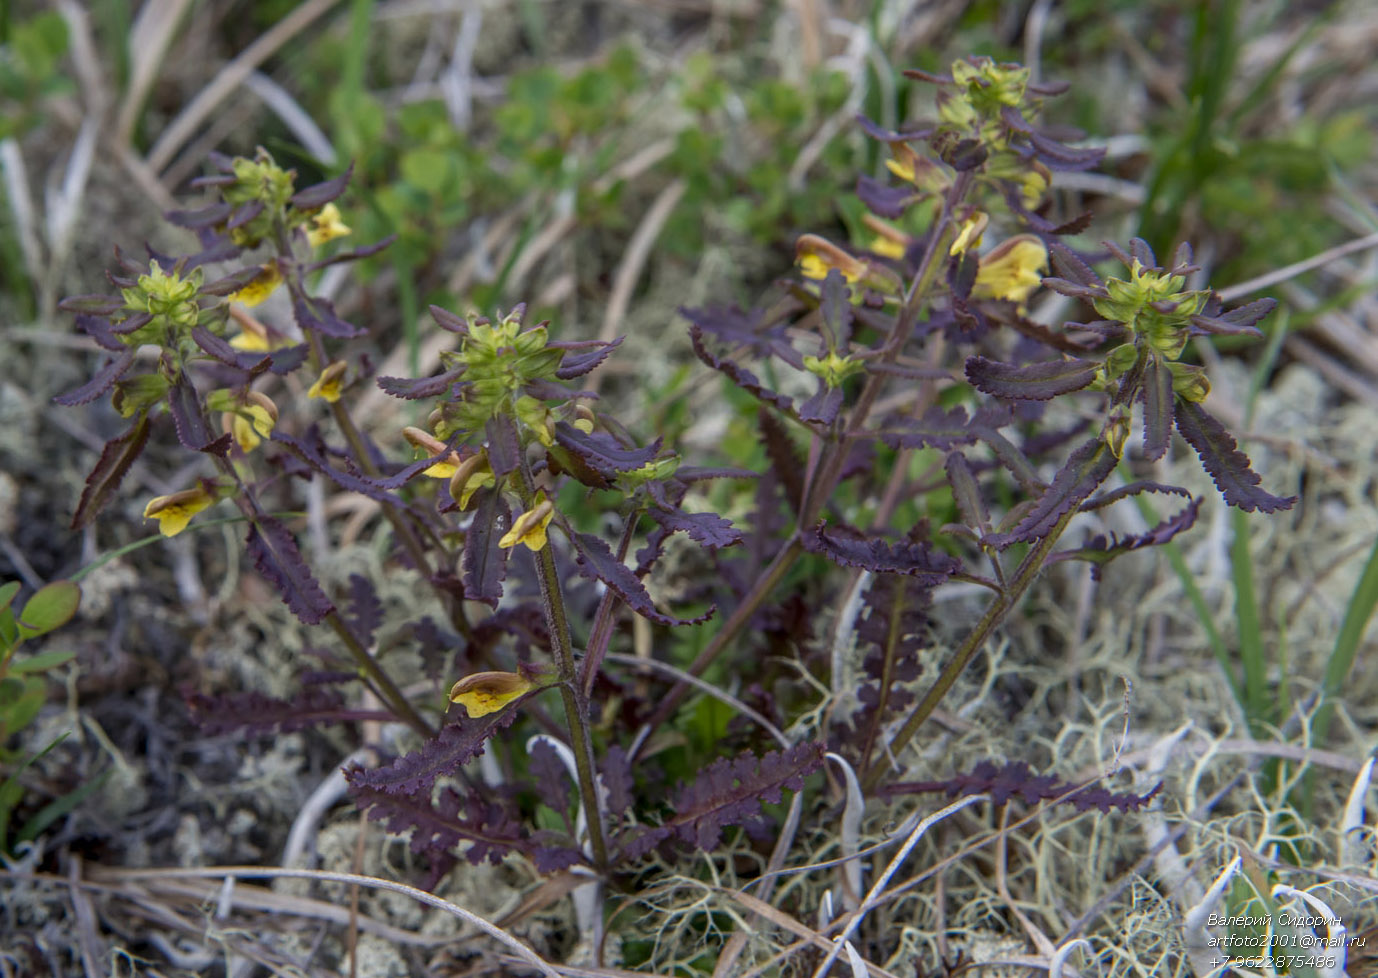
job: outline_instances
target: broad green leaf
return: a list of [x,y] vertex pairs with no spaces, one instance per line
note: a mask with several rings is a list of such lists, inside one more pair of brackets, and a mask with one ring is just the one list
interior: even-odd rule
[[25,605],[20,617],[20,630],[27,637],[45,634],[67,623],[75,614],[80,602],[81,592],[78,586],[68,581],[55,581],[45,586],[33,595]]
[[18,581],[13,581],[0,586],[0,609],[8,608],[21,586]]
[[48,671],[66,663],[75,658],[76,652],[71,650],[45,652],[19,661],[11,663],[9,671],[13,674],[28,674]]

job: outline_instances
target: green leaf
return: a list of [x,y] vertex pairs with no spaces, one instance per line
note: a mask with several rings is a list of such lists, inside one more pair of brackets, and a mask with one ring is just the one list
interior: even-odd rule
[[10,852],[8,841],[8,827],[12,810],[22,797],[23,789],[19,779],[26,769],[53,749],[66,737],[65,733],[41,750],[26,757],[20,764],[0,786],[0,852]]
[[90,795],[101,787],[109,777],[113,770],[109,769],[72,791],[52,801],[24,823],[16,834],[15,840],[16,844],[33,841],[49,826],[59,819],[69,814]]
[[18,581],[13,581],[0,586],[0,609],[6,609],[12,603],[13,599],[20,589],[21,585]]
[[43,587],[30,598],[21,613],[19,625],[21,633],[26,637],[42,635],[52,631],[70,621],[78,609],[81,593],[78,586],[68,581],[55,581]]
[[454,184],[458,175],[454,154],[438,148],[422,147],[406,152],[399,161],[399,167],[402,178],[409,185],[430,195],[438,196]]
[[0,681],[0,738],[7,738],[28,725],[35,717],[46,701],[46,686],[43,680],[31,677],[21,678],[10,676]]
[[48,651],[19,661],[11,663],[9,672],[13,674],[29,674],[49,671],[74,659],[76,655],[75,650]]

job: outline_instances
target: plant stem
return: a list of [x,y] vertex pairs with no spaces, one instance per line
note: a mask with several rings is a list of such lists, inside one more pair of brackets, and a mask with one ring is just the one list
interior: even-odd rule
[[335,632],[353,657],[360,670],[374,686],[380,697],[386,702],[393,713],[425,739],[434,739],[436,731],[414,708],[401,690],[367,650],[362,646],[336,610],[331,610],[324,620]]
[[[552,652],[560,681],[559,686],[563,701],[595,865],[599,871],[605,871],[608,865],[606,844],[603,835],[602,812],[597,793],[591,736],[587,718],[587,701],[579,687],[573,651],[572,636],[552,547],[548,543],[536,553],[535,560],[546,621],[551,635]],[[529,509],[534,495],[524,463],[512,472],[512,483],[521,498],[523,506]]]
[[[740,602],[719,631],[685,671],[697,678],[740,632],[804,551],[797,531],[790,539]],[[665,723],[682,702],[692,687],[681,679],[670,691],[648,724],[653,730]]]
[[[888,754],[897,756],[941,701],[977,652],[1018,601],[1040,571],[1078,507],[1072,505],[1048,533],[1034,545],[1009,581],[1008,587],[993,600],[980,620],[962,643],[926,695],[910,714],[902,728],[891,738],[886,748]],[[884,772],[884,766],[876,766],[867,772],[864,785],[867,790],[874,789]]]

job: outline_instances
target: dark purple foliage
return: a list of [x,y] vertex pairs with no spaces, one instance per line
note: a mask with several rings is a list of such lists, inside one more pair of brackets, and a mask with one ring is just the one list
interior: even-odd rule
[[1178,404],[1175,416],[1177,429],[1197,453],[1205,468],[1228,503],[1246,511],[1260,511],[1268,513],[1291,508],[1297,497],[1278,497],[1260,489],[1261,477],[1251,469],[1248,457],[1237,449],[1237,442],[1216,419],[1195,403],[1185,401]]

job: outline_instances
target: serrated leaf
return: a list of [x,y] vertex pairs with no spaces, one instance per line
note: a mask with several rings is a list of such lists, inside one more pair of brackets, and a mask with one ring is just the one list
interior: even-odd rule
[[599,343],[591,349],[576,349],[575,344],[547,343],[548,347],[567,350],[554,375],[561,380],[569,380],[585,375],[603,363],[622,342],[623,337],[618,337],[607,343]]
[[1255,325],[1276,309],[1277,301],[1269,297],[1257,300],[1223,314],[1219,314],[1219,301],[1213,297],[1202,313],[1190,317],[1191,324],[1209,333],[1224,335],[1246,335],[1259,336],[1263,334]]
[[298,191],[289,198],[289,203],[299,210],[310,211],[318,209],[340,197],[347,188],[353,172],[353,161],[351,161],[344,172],[337,177],[309,186]]
[[736,545],[741,542],[742,536],[729,520],[711,512],[689,513],[676,507],[654,506],[648,510],[648,515],[656,522],[672,532],[683,532],[696,542],[710,550]]
[[[483,753],[486,741],[498,731],[512,724],[520,710],[508,709],[476,719],[465,719],[446,725],[435,738],[427,742],[419,749],[396,759],[391,763],[372,770],[355,767],[345,771],[351,789],[366,788],[391,795],[400,795],[429,791],[437,779],[454,775],[469,761]],[[538,694],[534,691],[520,701]]]
[[843,566],[860,568],[876,573],[891,573],[919,577],[935,586],[961,569],[960,563],[951,556],[935,550],[927,541],[920,543],[905,542],[893,543],[866,535],[859,530],[844,524],[830,525],[820,522],[813,532],[802,535],[805,549],[825,556]]
[[168,389],[168,403],[179,443],[192,450],[215,455],[224,455],[228,452],[233,439],[229,433],[217,437],[208,425],[198,392],[184,372],[180,372]]
[[586,433],[561,420],[555,426],[555,440],[560,447],[576,455],[587,465],[600,475],[610,480],[620,473],[635,471],[656,459],[661,447],[660,438],[648,446],[630,449],[624,447],[610,436],[600,432]]
[[691,619],[681,619],[658,612],[641,580],[617,558],[608,545],[600,538],[589,534],[575,533],[574,538],[577,564],[585,577],[602,581],[635,612],[656,623],[667,625],[688,625],[701,623],[711,617],[715,609],[711,608],[701,616]]
[[191,332],[191,337],[199,348],[220,363],[256,374],[269,366],[273,358],[269,353],[239,351],[227,341],[201,326],[195,326]]
[[316,625],[335,609],[302,557],[293,536],[281,522],[270,516],[260,515],[255,526],[251,524],[246,542],[246,549],[259,573],[275,586],[284,603],[306,625]]
[[147,441],[150,423],[147,414],[140,414],[128,431],[106,443],[99,459],[88,477],[71,523],[71,530],[81,529],[90,524],[106,505],[133,463],[141,453]]
[[1248,457],[1237,449],[1237,443],[1220,422],[1195,403],[1184,401],[1177,405],[1175,415],[1177,429],[1198,454],[1206,470],[1228,503],[1245,511],[1274,512],[1291,508],[1297,497],[1278,497],[1259,488],[1261,477],[1251,469]]
[[1120,537],[1114,534],[1091,536],[1081,547],[1055,553],[1049,558],[1050,562],[1065,560],[1084,560],[1093,564],[1092,579],[1100,581],[1104,567],[1113,559],[1131,551],[1164,544],[1194,526],[1202,499],[1196,498],[1174,516],[1162,521],[1145,533]]
[[951,451],[946,457],[945,468],[963,524],[974,529],[983,529],[988,526],[989,518],[978,484],[964,455],[958,451]]
[[513,471],[522,463],[522,447],[519,433],[512,418],[504,414],[498,414],[488,420],[485,425],[488,458],[493,474],[501,479]]
[[1168,365],[1155,354],[1148,356],[1142,381],[1144,396],[1144,455],[1147,460],[1155,461],[1165,454],[1169,446],[1173,421],[1175,401],[1173,389],[1173,375]]
[[960,444],[971,444],[978,437],[971,427],[966,411],[959,406],[948,409],[933,404],[920,418],[894,415],[885,419],[878,433],[885,444],[892,448],[914,448],[931,447],[943,450],[949,450]]
[[1078,506],[1096,490],[1114,470],[1118,461],[1104,440],[1098,437],[1087,441],[1075,451],[1031,509],[1010,532],[989,535],[985,540],[989,544],[1004,549],[1016,542],[1032,542],[1047,535],[1063,515]]
[[980,356],[972,356],[966,360],[965,373],[969,382],[984,393],[1003,398],[1025,400],[1045,400],[1081,389],[1090,384],[1101,365],[1096,361],[1074,358],[1030,364],[1021,366],[990,360]]
[[691,343],[696,354],[705,364],[723,373],[740,387],[764,402],[769,403],[786,412],[792,412],[793,399],[764,387],[753,372],[724,357],[719,357],[709,351],[703,340],[702,329],[696,324],[691,324],[690,329]]
[[136,351],[132,349],[122,349],[121,353],[114,357],[85,384],[74,390],[52,398],[55,402],[64,406],[75,406],[89,403],[109,391],[134,362]]
[[461,563],[461,575],[467,599],[486,603],[495,609],[502,596],[508,558],[510,551],[499,546],[499,542],[511,526],[511,512],[500,491],[484,490],[467,533]]
[[349,338],[362,335],[365,331],[338,317],[333,305],[327,298],[307,296],[294,282],[289,281],[294,319],[302,330],[310,330],[334,338]]
[[461,378],[465,370],[461,368],[427,378],[415,378],[378,377],[376,381],[378,387],[391,396],[412,400],[446,396],[450,394],[452,385]]
[[348,622],[351,629],[362,646],[367,648],[372,645],[374,636],[383,619],[383,607],[371,582],[367,577],[359,574],[351,574],[349,580],[350,587],[349,591]]

